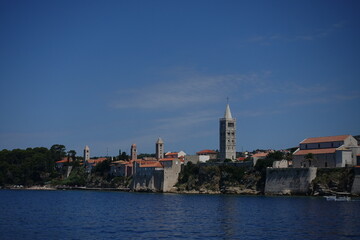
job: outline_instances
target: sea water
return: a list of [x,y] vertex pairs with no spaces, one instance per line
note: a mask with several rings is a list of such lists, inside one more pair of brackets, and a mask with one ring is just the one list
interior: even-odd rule
[[149,239],[302,239],[360,239],[360,201],[341,202],[327,201],[323,198],[305,197],[277,197],[222,195],[190,195],[89,191],[50,191],[16,190],[0,190],[0,239]]

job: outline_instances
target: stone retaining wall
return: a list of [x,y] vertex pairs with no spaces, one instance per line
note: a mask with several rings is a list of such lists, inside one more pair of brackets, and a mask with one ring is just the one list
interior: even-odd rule
[[316,176],[317,168],[267,168],[265,188],[265,195],[285,195],[289,194],[293,195],[302,194],[300,195],[308,194],[310,186],[312,181]]

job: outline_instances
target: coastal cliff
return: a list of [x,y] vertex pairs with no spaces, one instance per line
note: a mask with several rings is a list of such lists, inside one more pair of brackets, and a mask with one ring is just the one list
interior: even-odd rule
[[214,166],[195,164],[185,165],[183,170],[180,174],[178,183],[175,185],[178,193],[231,194],[258,195],[300,195],[321,196],[335,194],[341,192],[357,195],[358,193],[351,190],[355,179],[354,168],[325,168],[321,169],[311,168],[287,168],[279,169],[267,168],[266,170],[257,168],[242,168],[224,165]]
[[212,166],[196,164],[187,164],[180,174],[178,183],[176,184],[177,192],[184,193],[198,193],[217,194],[221,193],[228,194],[261,194],[262,190],[261,178],[262,180],[261,173],[243,168],[234,166],[226,165]]

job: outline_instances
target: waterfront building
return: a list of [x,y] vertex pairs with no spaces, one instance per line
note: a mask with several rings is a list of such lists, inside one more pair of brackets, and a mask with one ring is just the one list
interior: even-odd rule
[[308,138],[299,143],[299,147],[293,154],[293,167],[316,167],[325,168],[353,166],[357,165],[357,155],[360,154],[360,148],[356,139],[350,135],[339,135],[341,136],[318,137],[312,138]]
[[199,157],[199,161],[201,162],[205,162],[211,159],[211,160],[216,159],[217,159],[217,155],[218,155],[216,151],[207,149],[205,150],[203,150],[196,153]]
[[165,154],[165,158],[181,158],[183,159],[186,155],[187,154],[183,151],[178,151],[180,152],[168,152]]
[[137,161],[133,162],[134,173],[133,176],[133,180],[131,188],[136,191],[142,191],[140,190],[149,191],[149,190],[154,191],[167,192],[172,191],[174,186],[177,182],[179,174],[181,170],[182,161],[177,158],[163,158],[158,161],[146,163],[142,163],[142,164]]
[[226,159],[236,160],[236,119],[232,117],[232,115],[230,109],[229,104],[227,104],[224,116],[223,118],[220,118],[220,160],[223,161]]

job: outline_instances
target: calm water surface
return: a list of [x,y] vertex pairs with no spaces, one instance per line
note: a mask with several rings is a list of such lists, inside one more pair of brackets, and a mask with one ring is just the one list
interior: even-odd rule
[[0,190],[0,239],[152,239],[295,239],[360,239],[360,201],[342,202],[330,202],[322,198],[296,197],[231,196],[219,195],[190,195],[108,192],[84,191],[37,191],[15,190]]

